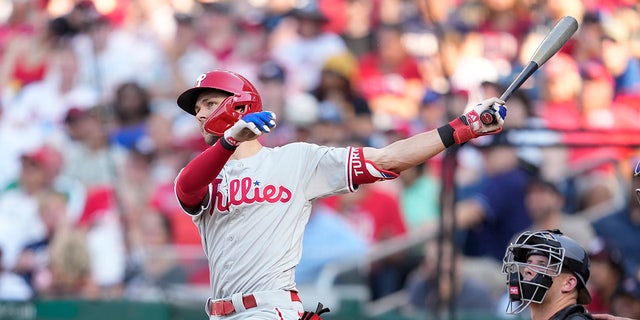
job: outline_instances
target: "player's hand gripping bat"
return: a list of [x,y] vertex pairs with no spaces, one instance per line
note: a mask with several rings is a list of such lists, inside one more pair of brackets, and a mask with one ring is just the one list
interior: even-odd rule
[[[556,54],[578,29],[578,24],[575,18],[569,16],[565,16],[559,20],[543,40],[535,51],[527,65],[513,80],[499,99],[506,102],[517,89],[538,69],[555,54]],[[496,122],[495,110],[492,108],[482,112],[480,116],[482,122],[487,125]]]

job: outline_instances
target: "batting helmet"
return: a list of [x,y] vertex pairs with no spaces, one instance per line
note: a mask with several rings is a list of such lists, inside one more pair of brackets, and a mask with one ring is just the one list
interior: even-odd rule
[[[553,282],[553,278],[559,275],[564,268],[574,274],[578,280],[578,304],[588,304],[592,301],[586,286],[590,273],[590,261],[586,250],[573,240],[557,230],[525,231],[508,247],[504,257],[502,271],[508,275],[508,282],[510,301],[507,311],[509,313],[518,313],[526,308],[531,302],[542,303],[547,292]],[[538,255],[545,256],[548,260],[546,265],[534,265],[527,262],[529,256]],[[531,279],[523,279],[521,272],[525,267],[535,271],[536,275]],[[515,301],[518,305],[512,305]]]
[[[253,113],[262,111],[262,104],[260,96],[256,88],[249,80],[237,73],[231,71],[221,70],[215,70],[200,75],[197,79],[193,87],[185,91],[178,97],[177,102],[178,106],[187,112],[195,116],[195,106],[198,96],[204,91],[212,89],[219,90],[230,94],[209,117],[205,125],[205,129],[209,132],[220,136],[244,115],[249,113]],[[235,110],[239,106],[244,106],[245,110],[241,113]]]

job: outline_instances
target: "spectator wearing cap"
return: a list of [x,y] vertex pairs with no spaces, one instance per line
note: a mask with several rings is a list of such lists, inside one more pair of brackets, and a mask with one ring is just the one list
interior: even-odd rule
[[532,224],[524,229],[529,230],[546,230],[559,229],[583,247],[587,247],[593,239],[595,234],[588,219],[578,214],[571,214],[564,212],[566,196],[560,189],[560,187],[555,183],[540,177],[536,177],[530,181],[526,188],[525,197],[525,202],[527,213],[532,220]]
[[18,180],[16,181],[0,194],[0,245],[3,249],[3,265],[8,270],[12,270],[20,252],[28,243],[41,239],[45,234],[45,228],[38,214],[38,200],[39,196],[54,189],[54,182],[60,171],[63,164],[61,154],[51,146],[45,145],[34,150],[24,153],[21,158],[22,167]]
[[347,134],[358,140],[368,145],[371,145],[371,136],[376,132],[372,121],[371,112],[368,103],[354,88],[357,82],[358,62],[354,55],[348,52],[342,53],[329,57],[322,66],[319,84],[311,91],[320,104],[320,113],[335,114],[347,127]]
[[614,313],[611,307],[612,298],[625,276],[625,273],[622,258],[622,253],[618,250],[614,248],[604,240],[600,238],[594,238],[587,247],[591,263],[591,276],[588,284],[590,292],[593,298],[592,302],[588,307],[591,313]]
[[274,135],[263,135],[260,139],[263,144],[271,146],[275,146],[295,141],[297,127],[286,116],[287,105],[294,95],[289,93],[288,78],[285,69],[281,64],[274,60],[268,60],[259,65],[256,85],[261,95],[263,105],[268,106],[278,117],[278,130],[274,131]]
[[288,73],[290,83],[296,84],[296,91],[308,92],[318,85],[322,66],[329,57],[346,51],[347,49],[343,39],[337,34],[324,30],[323,26],[328,22],[328,17],[314,3],[309,5],[291,10],[287,16],[287,23],[281,22],[283,28],[295,28],[295,35],[274,44],[271,50],[271,56],[284,66]]

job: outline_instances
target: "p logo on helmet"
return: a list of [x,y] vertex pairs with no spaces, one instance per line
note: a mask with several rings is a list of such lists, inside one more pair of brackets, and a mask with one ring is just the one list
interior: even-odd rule
[[198,77],[194,86],[195,87],[201,87],[201,82],[206,78],[206,74],[202,73],[204,74],[202,74]]
[[[210,133],[220,136],[244,115],[262,111],[262,104],[260,96],[256,88],[251,82],[241,75],[231,71],[221,70],[215,70],[200,75],[196,80],[194,87],[186,90],[178,97],[177,102],[178,106],[190,114],[196,116],[195,105],[199,95],[203,92],[209,90],[218,90],[229,94],[229,97],[224,100],[211,114],[207,119],[205,123],[205,130]],[[238,107],[243,107],[241,112],[238,111]]]

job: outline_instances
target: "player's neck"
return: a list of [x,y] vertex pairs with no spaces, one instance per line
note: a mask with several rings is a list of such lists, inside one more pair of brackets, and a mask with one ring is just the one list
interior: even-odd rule
[[253,141],[249,141],[241,143],[231,157],[231,158],[236,160],[245,158],[250,157],[258,153],[261,149],[263,147],[261,143],[256,140],[251,140]]
[[557,313],[561,310],[570,305],[575,304],[575,301],[572,301],[565,298],[565,295],[556,300],[545,298],[545,303],[541,304],[530,304],[531,314],[531,320],[545,320],[550,319]]

